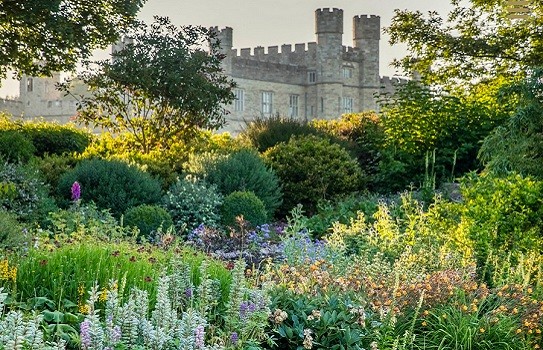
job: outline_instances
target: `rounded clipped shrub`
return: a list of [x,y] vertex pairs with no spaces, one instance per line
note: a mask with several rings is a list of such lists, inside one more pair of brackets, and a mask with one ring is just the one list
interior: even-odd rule
[[201,164],[193,164],[193,169],[196,176],[205,179],[206,182],[216,185],[219,191],[225,196],[236,191],[251,191],[263,202],[270,219],[281,204],[282,198],[279,180],[274,171],[266,166],[264,162],[256,152],[247,149],[243,149],[225,156],[211,157],[204,155],[199,159]]
[[124,219],[124,225],[136,227],[140,230],[140,237],[144,237],[149,240],[152,240],[154,234],[159,227],[166,229],[174,225],[171,217],[165,209],[156,205],[148,205],[144,204],[136,207],[130,208],[125,212]]
[[71,198],[71,187],[76,180],[81,185],[81,201],[93,201],[99,208],[110,209],[114,216],[118,217],[129,208],[142,204],[153,204],[159,202],[161,195],[161,189],[160,182],[138,168],[119,161],[113,161],[97,159],[82,160],[75,168],[67,172],[60,178],[56,194],[67,203]]
[[187,178],[185,179],[180,179],[173,185],[162,199],[162,203],[172,218],[177,232],[184,234],[193,230],[201,224],[210,227],[215,227],[219,225],[220,221],[220,208],[223,202],[223,197],[214,185],[210,185],[202,181],[198,181]]
[[41,157],[47,154],[55,154],[59,155],[65,153],[74,153],[72,152],[82,153],[89,144],[91,140],[92,135],[88,132],[77,128],[73,125],[60,125],[56,123],[44,122],[30,122],[22,124],[21,132],[31,140],[35,148],[35,155]]
[[266,210],[262,201],[251,191],[236,191],[225,197],[223,205],[221,209],[222,219],[223,224],[227,226],[236,226],[237,222],[236,217],[241,216],[253,226],[264,224],[266,222],[267,216]]
[[264,153],[264,157],[280,178],[283,189],[284,199],[281,209],[281,214],[285,215],[298,204],[302,204],[310,214],[314,212],[319,200],[332,198],[336,196],[348,194],[360,188],[363,176],[363,172],[355,159],[351,157],[347,151],[337,144],[332,144],[329,140],[309,135],[310,136],[292,137],[288,143],[278,144]]
[[19,132],[15,130],[0,130],[0,156],[5,160],[9,162],[19,162],[27,163],[31,158],[36,150],[33,144],[29,139]]
[[241,140],[249,144],[260,152],[263,152],[272,147],[282,142],[288,142],[291,136],[296,135],[312,135],[325,136],[326,132],[318,129],[305,121],[293,118],[289,118],[278,116],[274,116],[269,118],[257,118],[248,122],[239,136]]

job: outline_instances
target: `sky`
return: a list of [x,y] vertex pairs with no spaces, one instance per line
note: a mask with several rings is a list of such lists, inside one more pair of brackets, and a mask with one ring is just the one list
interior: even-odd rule
[[[241,48],[302,43],[315,41],[315,28],[314,11],[319,8],[340,8],[344,10],[344,22],[343,45],[352,46],[352,18],[356,15],[370,14],[381,16],[381,28],[389,25],[396,9],[419,10],[423,12],[436,11],[444,15],[452,9],[449,0],[379,0],[375,1],[363,0],[182,0],[147,0],[138,17],[147,22],[151,22],[154,15],[168,16],[175,25],[188,25],[217,26],[221,28],[228,26],[233,28],[233,48]],[[393,59],[402,57],[407,53],[404,45],[389,46],[387,35],[382,34],[380,46],[381,53],[380,62],[380,74],[391,76],[397,73],[390,65]],[[2,82],[0,89],[0,97],[18,95],[18,83],[12,80]],[[103,59],[106,54],[102,52],[97,56]]]

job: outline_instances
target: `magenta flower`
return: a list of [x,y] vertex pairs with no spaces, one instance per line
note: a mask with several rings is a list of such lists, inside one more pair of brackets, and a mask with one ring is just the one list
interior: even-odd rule
[[75,182],[74,182],[71,188],[72,199],[73,201],[77,201],[80,199],[81,193],[81,189],[80,185],[77,181]]

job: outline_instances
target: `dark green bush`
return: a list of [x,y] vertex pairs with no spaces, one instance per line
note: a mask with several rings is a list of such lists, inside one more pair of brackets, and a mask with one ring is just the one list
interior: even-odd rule
[[345,114],[338,119],[328,120],[316,120],[311,123],[318,129],[322,130],[344,141],[341,145],[348,147],[349,152],[356,157],[361,167],[368,177],[368,186],[371,189],[376,186],[374,179],[379,170],[379,162],[381,161],[383,148],[385,144],[385,134],[381,119],[376,113],[372,112]]
[[215,185],[209,185],[202,181],[194,181],[190,179],[179,179],[169,190],[163,198],[162,203],[172,218],[177,232],[185,234],[202,224],[209,227],[214,227],[218,226],[220,219],[219,211],[223,201],[223,197],[218,191]]
[[260,157],[256,152],[244,149],[230,154],[226,156],[210,157],[202,156],[196,162],[192,170],[197,177],[205,179],[206,182],[216,185],[220,192],[225,196],[236,191],[252,191],[263,203],[271,219],[276,210],[281,204],[281,192],[278,178],[273,170],[268,168]]
[[222,221],[224,225],[233,227],[236,226],[236,217],[243,216],[244,220],[248,222],[253,226],[260,225],[266,223],[267,215],[263,202],[252,192],[248,191],[237,191],[226,196],[221,210],[222,216]]
[[172,218],[164,208],[154,205],[144,205],[146,204],[131,208],[127,210],[124,216],[124,225],[136,227],[140,230],[140,237],[143,236],[148,240],[152,240],[154,235],[159,227],[166,229],[173,226]]
[[11,162],[21,162],[26,163],[30,160],[33,155],[35,151],[35,147],[30,140],[19,132],[14,130],[0,130],[0,156],[5,160]]
[[129,208],[142,204],[150,204],[157,203],[161,197],[161,189],[160,182],[138,168],[119,161],[112,161],[96,159],[83,160],[73,169],[62,176],[57,187],[57,195],[67,204],[71,199],[71,185],[77,181],[81,186],[81,200],[86,201],[94,201],[99,208],[105,209],[109,208],[114,216],[118,217]]
[[17,216],[14,214],[6,211],[0,208],[0,248],[6,249],[12,249],[17,248],[29,243],[31,239],[30,235],[17,220]]
[[298,204],[302,204],[309,214],[313,214],[319,200],[332,198],[336,196],[348,194],[361,188],[363,173],[356,160],[351,157],[347,151],[337,144],[332,144],[329,140],[311,136],[304,136],[300,137],[294,137],[287,143],[279,144],[265,152],[264,156],[280,178],[283,187],[284,199],[281,213],[285,215]]
[[0,207],[10,212],[15,214],[22,220],[26,222],[37,222],[41,223],[46,218],[48,213],[57,209],[53,199],[49,195],[48,187],[44,182],[37,169],[30,165],[26,165],[9,163],[0,163],[0,183],[15,190],[16,191],[8,190],[7,195],[0,196]]
[[[68,171],[74,168],[80,161],[80,159],[68,154],[60,155],[52,154],[54,155],[47,155],[42,158],[35,158],[35,162],[36,166],[44,178],[46,183],[49,185],[52,190],[52,192],[56,192],[60,178]],[[56,193],[52,193],[53,195]]]
[[72,125],[60,125],[55,123],[43,122],[22,123],[21,132],[32,141],[36,150],[34,154],[41,157],[47,154],[55,154],[59,155],[65,153],[74,153],[72,152],[82,153],[89,144],[91,139],[91,134]]
[[291,136],[296,135],[316,135],[326,137],[327,133],[319,130],[307,122],[302,120],[277,116],[267,118],[257,118],[246,123],[244,128],[239,137],[242,141],[246,142],[261,153],[274,146],[282,142],[288,142]]

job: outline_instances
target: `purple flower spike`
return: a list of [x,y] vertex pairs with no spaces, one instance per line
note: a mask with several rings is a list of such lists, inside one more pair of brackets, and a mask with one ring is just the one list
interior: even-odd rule
[[230,338],[231,343],[234,345],[236,345],[239,339],[238,333],[236,332],[232,332]]
[[77,181],[75,182],[74,182],[71,188],[72,199],[73,201],[77,201],[80,199],[81,193],[81,189],[80,185]]
[[80,337],[81,341],[82,349],[87,349],[90,347],[91,343],[91,336],[90,332],[91,322],[87,319],[86,319],[81,323],[80,328]]

